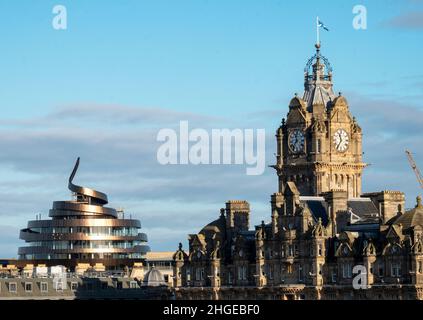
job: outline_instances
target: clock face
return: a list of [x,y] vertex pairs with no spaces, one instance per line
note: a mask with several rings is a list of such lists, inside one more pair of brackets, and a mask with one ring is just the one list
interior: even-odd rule
[[303,151],[305,142],[304,134],[301,130],[297,129],[293,131],[292,131],[289,136],[289,147],[293,153],[299,153]]
[[349,142],[349,138],[348,134],[345,130],[341,129],[338,129],[333,136],[335,149],[340,152],[343,152],[347,150],[348,148]]

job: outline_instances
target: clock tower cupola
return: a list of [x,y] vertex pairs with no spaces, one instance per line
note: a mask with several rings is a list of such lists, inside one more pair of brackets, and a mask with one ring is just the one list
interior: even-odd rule
[[316,44],[316,53],[308,60],[304,72],[304,92],[301,98],[296,94],[290,102],[287,118],[283,120],[276,133],[277,146],[276,163],[273,167],[277,170],[279,181],[279,192],[283,192],[285,184],[290,181],[295,183],[301,195],[316,196],[331,190],[342,190],[347,192],[349,197],[359,197],[361,193],[361,185],[362,171],[366,164],[362,162],[362,134],[361,129],[356,120],[350,113],[348,103],[341,93],[335,95],[333,90],[332,73],[332,68],[327,58],[320,53],[320,44]]

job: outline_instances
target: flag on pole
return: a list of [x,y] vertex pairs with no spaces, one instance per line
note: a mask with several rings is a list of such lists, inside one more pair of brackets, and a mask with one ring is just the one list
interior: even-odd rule
[[326,29],[324,30],[329,31],[329,29],[327,27],[322,21],[318,19],[318,27],[321,28]]

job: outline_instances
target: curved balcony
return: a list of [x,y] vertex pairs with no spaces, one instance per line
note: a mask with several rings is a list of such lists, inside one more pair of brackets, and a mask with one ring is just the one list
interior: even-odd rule
[[84,253],[82,254],[99,253],[137,253],[146,254],[150,249],[148,245],[137,245],[130,248],[85,248],[63,249],[52,249],[49,247],[36,246],[30,247],[21,247],[17,250],[19,255],[44,253],[49,254],[79,254]]
[[147,243],[147,234],[139,232],[141,225],[139,220],[118,218],[118,212],[115,208],[106,207],[108,199],[106,194],[92,189],[73,184],[73,180],[79,165],[79,157],[69,178],[68,188],[74,193],[74,199],[67,201],[54,201],[49,214],[52,220],[41,220],[29,221],[26,229],[20,230],[20,238],[30,245],[18,249],[19,259],[32,263],[59,263],[68,267],[75,266],[76,261],[95,262],[100,262],[106,265],[119,265],[118,260],[121,259],[126,265],[132,258],[134,262],[141,260],[150,249]]
[[113,217],[117,219],[117,213],[115,209],[86,203],[81,203],[70,201],[55,201],[53,204],[53,208],[49,212],[49,217],[78,216],[89,216],[104,215]]
[[20,230],[20,239],[28,242],[49,241],[61,241],[66,240],[73,241],[84,240],[88,241],[93,240],[105,240],[136,241],[141,241],[146,242],[148,241],[146,233],[140,233],[135,236],[129,236],[113,235],[103,234],[105,235],[97,234],[75,233],[39,233],[29,232],[28,229]]
[[38,220],[33,220],[28,222],[28,228],[58,227],[128,227],[141,228],[141,224],[139,220],[129,219],[115,219],[105,218],[107,219],[99,218],[86,218],[82,219],[72,219]]

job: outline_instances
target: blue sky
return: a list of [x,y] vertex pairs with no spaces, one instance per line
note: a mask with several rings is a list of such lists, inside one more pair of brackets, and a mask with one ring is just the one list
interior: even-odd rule
[[[303,91],[303,69],[307,60],[314,52],[316,15],[329,26],[331,32],[322,32],[322,53],[328,57],[334,69],[335,90],[342,91],[350,103],[350,108],[363,128],[365,160],[371,164],[364,178],[363,190],[399,189],[406,192],[409,207],[420,190],[404,155],[404,148],[411,148],[423,169],[422,133],[423,123],[423,69],[421,65],[423,42],[423,0],[349,1],[205,1],[199,0],[139,1],[15,1],[0,2],[0,170],[1,230],[0,257],[13,257],[20,243],[17,231],[39,212],[46,216],[53,200],[67,199],[66,179],[77,156],[82,158],[78,181],[107,193],[113,205],[121,206],[141,220],[155,250],[175,250],[177,244],[216,216],[226,200],[233,198],[246,199],[252,202],[254,223],[270,217],[269,195],[276,190],[276,177],[270,169],[261,177],[245,177],[245,168],[230,166],[204,167],[159,167],[155,162],[155,135],[162,126],[174,126],[181,120],[189,119],[195,125],[205,127],[243,127],[266,128],[269,137],[267,162],[271,165],[274,146],[273,132],[287,111],[288,102],[295,92]],[[57,4],[66,5],[69,29],[60,31],[52,29],[52,8]],[[358,4],[366,5],[368,13],[368,30],[354,30],[352,8]]]

